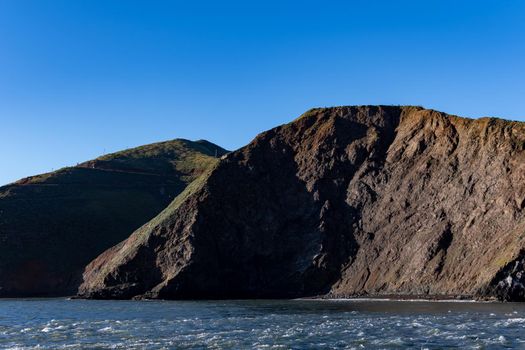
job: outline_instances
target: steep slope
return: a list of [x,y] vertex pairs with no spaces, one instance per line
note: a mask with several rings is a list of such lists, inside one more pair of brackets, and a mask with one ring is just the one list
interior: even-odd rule
[[223,149],[206,141],[174,140],[140,147],[104,156],[72,167],[41,175],[30,177],[0,188],[0,297],[71,295],[75,293],[81,280],[82,269],[86,264],[106,249],[128,237],[130,233],[159,213],[190,183],[216,162],[215,154],[221,155],[225,153]]
[[489,118],[471,120],[417,107],[361,106],[311,110],[293,122],[261,134],[249,145],[226,156],[155,219],[142,227],[126,240],[105,252],[87,266],[79,295],[90,298],[241,298],[294,297],[318,295],[347,296],[364,294],[497,296],[501,299],[522,300],[524,295],[525,263],[525,124]]

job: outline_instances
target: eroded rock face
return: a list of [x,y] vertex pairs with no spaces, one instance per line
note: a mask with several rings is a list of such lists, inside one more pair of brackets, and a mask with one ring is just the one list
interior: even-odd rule
[[282,298],[318,295],[339,296],[368,295],[503,296],[496,287],[501,283],[496,277],[509,272],[518,285],[523,263],[510,272],[510,265],[519,260],[525,243],[525,124],[489,118],[470,120],[416,107],[360,106],[311,110],[293,122],[261,134],[249,145],[224,157],[216,166],[183,192],[167,209],[120,244],[108,250],[87,266],[79,295],[91,298]]

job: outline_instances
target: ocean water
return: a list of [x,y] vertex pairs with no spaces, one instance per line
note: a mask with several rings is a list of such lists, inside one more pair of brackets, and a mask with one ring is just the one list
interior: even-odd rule
[[512,303],[441,302],[352,300],[226,301],[96,301],[53,299],[34,299],[30,300],[0,300],[0,349],[377,349],[444,349],[448,348],[481,349],[525,348],[525,305]]

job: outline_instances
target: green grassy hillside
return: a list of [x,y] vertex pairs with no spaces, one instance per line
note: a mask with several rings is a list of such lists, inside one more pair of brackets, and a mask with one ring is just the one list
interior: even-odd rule
[[159,213],[196,178],[216,162],[218,157],[224,154],[225,150],[207,141],[188,141],[179,139],[135,148],[103,156],[87,162],[50,173],[29,177],[0,188],[0,297],[19,296],[50,296],[74,294],[79,283],[84,266],[104,250],[124,239],[136,229]]

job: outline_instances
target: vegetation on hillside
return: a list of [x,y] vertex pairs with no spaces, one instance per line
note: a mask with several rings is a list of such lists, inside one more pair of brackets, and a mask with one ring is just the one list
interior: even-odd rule
[[81,278],[82,270],[86,264],[104,250],[124,239],[136,229],[162,211],[171,201],[208,168],[217,162],[217,158],[226,153],[224,149],[206,141],[191,141],[178,139],[144,146],[106,155],[93,160],[45,174],[29,177],[0,188],[0,296],[32,296],[65,295],[74,293]]

